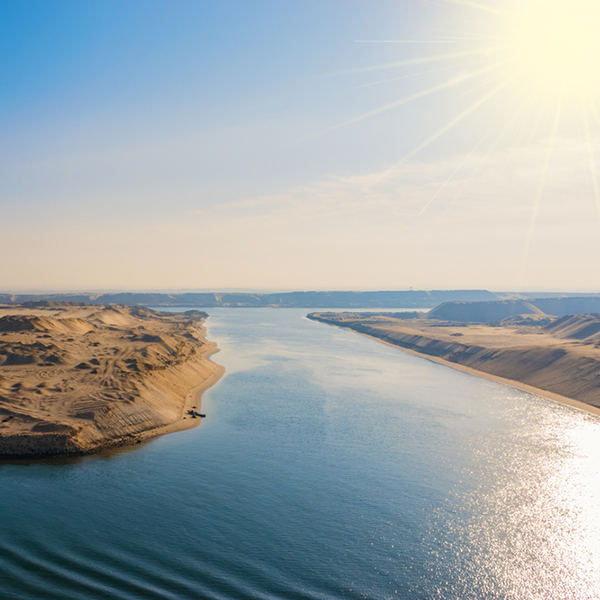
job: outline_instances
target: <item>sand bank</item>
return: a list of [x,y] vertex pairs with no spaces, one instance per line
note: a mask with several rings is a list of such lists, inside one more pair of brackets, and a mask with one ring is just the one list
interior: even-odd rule
[[[403,320],[357,313],[312,313],[309,318],[326,323],[347,328],[380,342],[447,366],[517,388],[573,407],[600,416],[600,344],[596,341],[597,331],[582,339],[561,337],[566,330],[572,334],[577,328],[567,319],[548,318],[514,319],[490,325],[471,325],[447,323],[432,323],[425,320]],[[596,328],[590,326],[589,320],[600,321],[598,315],[587,315],[580,318],[586,330],[594,332]],[[566,324],[561,329],[561,321]]]
[[146,309],[121,306],[72,305],[27,307],[0,307],[0,456],[34,456],[90,453],[112,447],[138,443],[147,438],[192,427],[202,421],[187,414],[194,405],[200,411],[200,394],[216,382],[223,373],[223,368],[211,361],[209,357],[217,351],[215,344],[207,341],[202,324],[207,315],[198,311],[183,313],[162,313]]

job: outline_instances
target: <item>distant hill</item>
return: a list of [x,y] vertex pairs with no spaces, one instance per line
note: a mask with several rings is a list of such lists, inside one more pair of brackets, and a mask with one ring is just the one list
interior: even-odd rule
[[542,298],[527,300],[509,300],[485,302],[446,302],[435,308],[427,314],[426,318],[459,322],[484,323],[497,322],[509,317],[530,314],[560,316],[600,313],[600,296],[578,297],[570,297],[557,298]]
[[366,292],[344,291],[323,292],[319,291],[262,294],[244,293],[184,293],[178,294],[156,293],[69,294],[52,294],[20,295],[0,294],[0,303],[6,304],[32,302],[82,302],[100,305],[117,304],[132,306],[199,307],[286,307],[309,308],[430,308],[447,301],[483,301],[498,300],[498,295],[484,290],[427,291],[410,291],[386,291]]
[[[443,290],[421,291],[306,291],[279,293],[221,293],[217,292],[197,293],[143,293],[129,292],[98,294],[86,293],[60,294],[0,294],[0,304],[24,303],[28,302],[79,303],[102,305],[115,304],[131,306],[168,307],[270,307],[324,309],[330,308],[359,309],[385,309],[436,308],[437,313],[432,313],[434,318],[446,319],[459,321],[473,319],[482,322],[535,311],[536,307],[543,312],[555,315],[582,313],[583,309],[561,309],[570,301],[574,307],[582,307],[583,298],[567,294],[555,294],[551,297],[532,298],[533,294],[495,293],[484,290]],[[590,295],[584,312],[600,312],[600,308],[594,308],[600,299],[600,295]]]
[[589,297],[575,297],[553,298],[541,298],[530,301],[536,307],[546,314],[551,315],[560,316],[582,314],[600,313],[600,297],[595,296]]

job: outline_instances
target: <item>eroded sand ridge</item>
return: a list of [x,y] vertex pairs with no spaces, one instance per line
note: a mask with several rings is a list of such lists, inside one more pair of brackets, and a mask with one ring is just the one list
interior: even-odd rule
[[396,346],[460,367],[534,388],[543,395],[557,399],[551,394],[574,400],[594,408],[589,411],[599,414],[600,404],[600,314],[569,315],[562,317],[547,315],[525,315],[507,318],[499,322],[486,324],[443,321],[425,318],[410,319],[382,314],[354,313],[313,313],[309,318],[350,329]]
[[147,309],[121,306],[51,305],[41,306],[0,307],[0,455],[36,455],[82,453],[139,441],[148,437],[188,427],[199,422],[186,417],[187,410],[198,403],[200,392],[218,379],[223,369],[208,359],[217,347],[205,339],[202,323],[207,314],[197,311],[182,313],[161,313]]

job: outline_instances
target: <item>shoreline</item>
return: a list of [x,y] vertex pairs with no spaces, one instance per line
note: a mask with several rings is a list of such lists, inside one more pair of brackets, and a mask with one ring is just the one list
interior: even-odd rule
[[202,394],[219,381],[225,372],[225,367],[214,362],[209,358],[221,350],[215,346],[201,356],[216,367],[214,372],[199,384],[191,389],[187,392],[179,419],[170,424],[140,433],[138,439],[135,443],[139,443],[160,436],[187,430],[197,427],[202,423],[203,418],[187,418],[187,413],[195,406],[200,413]]
[[149,309],[120,306],[101,307],[81,304],[16,307],[0,309],[0,460],[83,456],[135,445],[155,437],[189,429],[200,425],[202,417],[193,418],[188,413],[193,407],[200,413],[202,394],[223,376],[226,369],[209,358],[219,351],[215,342],[207,340],[204,322],[208,315],[199,311],[180,313],[159,313]]
[[513,388],[533,394],[551,401],[557,402],[596,416],[600,417],[600,408],[585,403],[562,395],[526,384],[519,381],[495,375],[438,357],[416,351],[390,342],[372,335],[358,331],[350,327],[341,327],[338,325],[321,321],[320,322],[343,329],[352,331],[352,332],[411,355],[431,361],[463,372],[469,374],[503,384]]
[[187,418],[187,412],[195,405],[200,412],[202,394],[218,382],[225,373],[225,367],[211,361],[209,357],[221,350],[216,347],[210,352],[202,356],[215,366],[215,371],[198,385],[190,389],[187,393],[181,415],[177,420],[172,423],[156,428],[134,434],[128,434],[118,439],[108,440],[96,446],[84,450],[54,453],[0,454],[0,464],[9,462],[57,460],[62,459],[74,459],[126,449],[132,449],[136,446],[150,441],[158,437],[193,429],[202,424],[202,418]]

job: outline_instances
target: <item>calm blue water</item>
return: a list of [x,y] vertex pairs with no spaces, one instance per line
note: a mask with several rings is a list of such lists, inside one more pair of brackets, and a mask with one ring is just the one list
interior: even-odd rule
[[223,350],[213,358],[227,368],[227,376],[202,399],[208,417],[198,429],[163,437],[131,449],[80,459],[0,464],[0,598],[5,599],[260,599],[409,598],[590,599],[600,597],[600,419],[412,356],[357,335],[304,319],[305,310],[264,309],[210,309],[209,334]]

